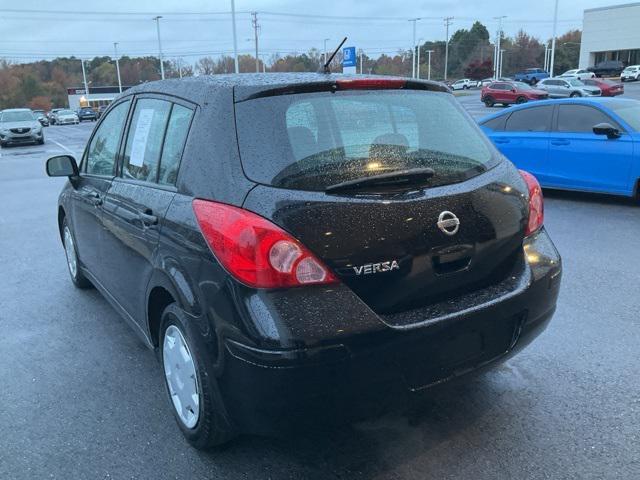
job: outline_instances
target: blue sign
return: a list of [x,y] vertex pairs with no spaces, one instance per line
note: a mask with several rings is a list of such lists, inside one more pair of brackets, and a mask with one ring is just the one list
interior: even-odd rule
[[356,67],[356,47],[344,47],[343,50],[343,67]]

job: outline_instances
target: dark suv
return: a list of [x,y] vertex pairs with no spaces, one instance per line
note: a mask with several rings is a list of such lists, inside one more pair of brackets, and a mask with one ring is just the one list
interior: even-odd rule
[[543,226],[543,200],[537,180],[501,157],[443,84],[386,77],[356,77],[322,74],[271,74],[205,77],[147,83],[129,90],[109,107],[93,132],[79,165],[69,156],[52,157],[47,164],[48,175],[70,177],[59,198],[58,223],[72,281],[79,288],[95,286],[160,358],[166,387],[177,422],[187,439],[198,448],[211,447],[240,432],[268,433],[322,419],[351,418],[383,405],[394,404],[417,391],[508,357],[526,345],[545,328],[555,309],[561,274],[560,257]]
[[607,76],[617,77],[621,74],[625,67],[623,61],[613,60],[608,60],[599,63],[592,67],[589,67],[587,70],[595,73],[596,77],[600,77]]
[[85,120],[96,121],[98,117],[96,112],[93,108],[89,107],[83,107],[78,110],[78,117],[80,122],[84,121]]

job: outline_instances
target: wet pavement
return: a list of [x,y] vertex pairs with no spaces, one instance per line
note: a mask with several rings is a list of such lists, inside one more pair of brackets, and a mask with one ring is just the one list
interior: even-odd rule
[[[640,308],[639,304],[640,278],[640,204],[604,196],[546,192],[546,227],[564,258],[564,279],[557,312],[548,330],[519,356],[481,376],[426,392],[411,409],[329,431],[315,430],[284,439],[242,437],[217,452],[201,453],[187,445],[175,424],[163,388],[160,368],[153,354],[142,345],[128,326],[96,291],[76,291],[69,280],[56,223],[56,198],[65,180],[47,178],[44,173],[45,157],[57,153],[82,151],[93,124],[47,128],[45,146],[2,149],[0,160],[0,328],[0,479],[58,478],[63,479],[131,478],[318,479],[516,479],[631,479],[640,478]],[[463,105],[474,98],[460,97]]]

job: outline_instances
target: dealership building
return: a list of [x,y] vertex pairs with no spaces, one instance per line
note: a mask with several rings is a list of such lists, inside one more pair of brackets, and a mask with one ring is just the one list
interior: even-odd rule
[[630,3],[628,4],[589,9],[584,11],[582,37],[580,51],[579,68],[587,68],[605,60],[620,60],[627,65],[633,65],[640,64],[640,3]]
[[[88,95],[84,88],[67,88],[68,100],[68,105],[71,110],[76,110],[80,108],[89,106],[95,109],[102,105],[107,105],[113,101],[120,93],[120,90],[118,86],[107,86],[105,87],[89,87],[89,91]],[[122,92],[131,87],[127,86],[122,86]]]

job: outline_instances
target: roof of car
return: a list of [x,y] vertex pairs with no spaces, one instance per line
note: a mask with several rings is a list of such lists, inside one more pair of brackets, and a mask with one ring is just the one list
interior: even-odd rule
[[503,111],[489,115],[478,120],[478,123],[481,124],[487,121],[515,111],[535,107],[546,105],[567,104],[598,105],[606,106],[613,104],[619,104],[626,103],[630,105],[640,105],[639,100],[621,98],[607,97],[596,97],[586,98],[557,99],[553,99],[527,103],[519,105],[515,105]]
[[30,112],[33,110],[26,108],[14,108],[10,109],[6,109],[2,110],[3,113],[10,112],[19,112],[23,111]]
[[125,95],[149,92],[163,93],[177,95],[196,101],[217,90],[228,89],[240,87],[244,90],[253,90],[276,89],[282,87],[319,83],[331,83],[340,80],[350,79],[354,80],[375,79],[402,80],[421,84],[431,89],[446,92],[450,91],[445,85],[433,81],[408,79],[404,77],[373,75],[357,75],[310,73],[243,73],[233,74],[207,75],[177,79],[159,80],[138,85],[126,91]]

